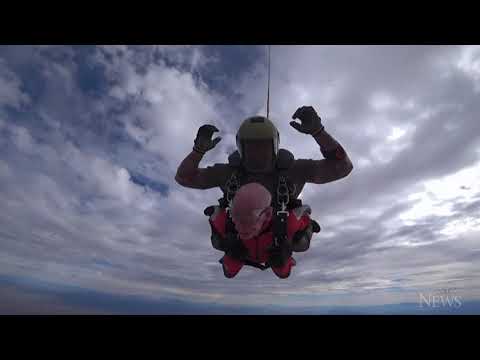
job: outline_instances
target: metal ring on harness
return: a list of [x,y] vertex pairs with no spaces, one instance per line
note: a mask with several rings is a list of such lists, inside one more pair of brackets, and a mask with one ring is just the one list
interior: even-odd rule
[[236,193],[238,191],[239,187],[238,181],[235,174],[232,174],[231,178],[228,181],[226,185],[227,199],[228,205],[227,212],[231,206]]
[[[289,189],[287,185],[285,177],[281,176],[280,175],[279,180],[277,187],[277,202],[281,209],[276,211],[276,218],[274,221],[274,226],[276,229],[274,237],[274,247],[280,247],[279,240],[283,242],[287,232],[287,220],[289,213],[287,210],[287,206],[290,200],[289,195]],[[280,221],[280,223],[277,222]]]
[[289,189],[285,179],[282,175],[280,178],[279,176],[279,183],[277,187],[277,202],[281,207],[281,211],[277,211],[277,215],[281,213],[284,213],[287,205],[288,205],[290,199],[289,196]]

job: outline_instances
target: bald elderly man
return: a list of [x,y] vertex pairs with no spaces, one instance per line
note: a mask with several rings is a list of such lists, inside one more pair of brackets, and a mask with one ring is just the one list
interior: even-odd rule
[[[270,266],[275,275],[283,279],[289,277],[292,267],[297,264],[291,255],[293,251],[299,252],[306,251],[309,247],[311,233],[307,234],[308,230],[312,231],[310,215],[311,211],[309,207],[305,206],[290,210],[287,222],[287,232],[286,245],[279,247],[273,247],[273,209],[271,205],[271,194],[263,185],[254,182],[242,186],[236,193],[232,203],[231,216],[238,236],[228,238],[226,230],[227,214],[225,209],[217,206],[209,219],[212,229],[212,245],[217,249],[225,252],[224,256],[220,261],[223,267],[224,275],[228,278],[234,278],[245,264],[250,265]],[[319,225],[315,223],[314,232],[319,232]]]

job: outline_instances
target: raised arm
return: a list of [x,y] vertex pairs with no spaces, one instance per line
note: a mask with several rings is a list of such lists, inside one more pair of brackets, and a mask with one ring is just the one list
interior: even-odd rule
[[191,188],[202,188],[202,169],[199,168],[199,164],[203,156],[202,154],[194,150],[181,162],[176,174],[175,179],[177,183],[183,186]]
[[213,133],[219,131],[214,125],[204,125],[199,128],[192,152],[183,160],[177,170],[175,178],[176,182],[185,187],[199,189],[209,189],[220,185],[224,179],[225,168],[222,164],[218,164],[212,167],[204,168],[199,168],[199,164],[205,153],[215,147],[222,138],[218,137],[212,140]]
[[295,119],[299,119],[301,124],[294,121],[290,122],[290,125],[300,132],[311,135],[320,147],[320,151],[325,159],[319,160],[297,160],[296,164],[299,168],[300,172],[305,174],[306,182],[321,184],[331,182],[346,177],[353,170],[353,166],[345,150],[331,135],[326,132],[320,118],[311,106],[305,106],[298,109],[291,118]]

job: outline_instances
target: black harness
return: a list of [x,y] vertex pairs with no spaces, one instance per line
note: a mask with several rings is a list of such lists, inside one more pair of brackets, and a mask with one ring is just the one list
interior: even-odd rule
[[[287,150],[281,148],[278,153],[276,164],[274,172],[276,176],[274,181],[276,189],[272,195],[272,201],[271,205],[274,210],[273,223],[273,241],[272,250],[275,251],[285,246],[287,239],[287,221],[289,214],[289,210],[297,207],[302,206],[302,201],[293,197],[296,189],[294,184],[289,182],[287,174],[294,161],[294,155]],[[242,165],[239,153],[236,151],[228,157],[230,167],[235,168],[230,178],[225,185],[224,196],[218,200],[220,207],[225,209],[227,213],[226,226],[226,236],[231,239],[240,242],[238,235],[231,217],[230,210],[235,193],[243,183],[247,175]],[[269,261],[264,265],[246,259],[242,259],[245,265],[251,266],[261,270],[265,270],[271,267]],[[210,211],[207,212],[208,207],[204,213],[207,215]]]

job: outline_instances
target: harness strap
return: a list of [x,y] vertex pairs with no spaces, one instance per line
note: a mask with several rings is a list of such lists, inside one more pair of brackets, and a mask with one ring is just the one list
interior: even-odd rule
[[[290,196],[296,191],[294,187],[291,192],[287,183],[287,169],[277,168],[276,189],[272,197],[272,206],[274,210],[273,225],[273,237],[274,235],[272,249],[280,249],[287,239],[287,225],[289,213],[289,209],[302,205],[301,199],[294,199],[290,200]],[[225,208],[227,212],[226,227],[226,233],[233,236],[238,239],[236,230],[230,214],[230,208],[234,197],[241,184],[241,178],[245,175],[241,169],[235,169],[226,184],[224,196],[218,200],[221,207]],[[263,270],[270,268],[269,261],[264,265],[244,259],[244,264],[250,266]]]
[[[270,269],[270,265],[267,262],[265,265],[251,261],[247,259],[248,260],[243,260],[244,264],[244,265],[251,266],[255,268],[259,269],[263,271],[268,269],[269,267]],[[223,258],[221,258],[220,260],[219,258],[219,263],[223,265]]]
[[264,265],[259,263],[253,262],[249,260],[246,260],[244,261],[245,265],[251,266],[259,269],[263,271],[269,268],[271,266],[267,264]]

